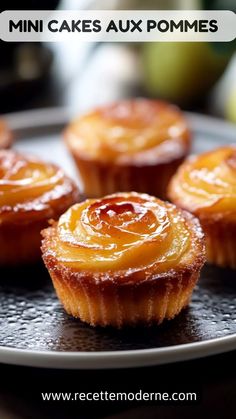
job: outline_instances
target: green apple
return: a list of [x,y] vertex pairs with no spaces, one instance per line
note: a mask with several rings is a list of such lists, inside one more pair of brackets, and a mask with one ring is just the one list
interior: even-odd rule
[[191,104],[202,99],[222,74],[229,60],[230,54],[223,53],[222,49],[217,49],[213,44],[205,43],[183,43],[163,42],[161,43],[149,43],[143,44],[142,53],[142,58],[144,73],[144,83],[149,94],[153,96],[158,96],[171,101],[182,104]]
[[226,118],[230,121],[236,123],[236,85],[230,94],[228,100],[226,101],[226,105],[225,114]]

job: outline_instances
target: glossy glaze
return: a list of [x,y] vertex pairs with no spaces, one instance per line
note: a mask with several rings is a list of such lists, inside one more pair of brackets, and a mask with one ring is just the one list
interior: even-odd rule
[[165,159],[172,156],[179,157],[189,146],[190,135],[184,117],[178,108],[164,102],[144,99],[136,99],[122,101],[106,106],[98,108],[76,119],[71,123],[66,131],[65,136],[70,148],[86,158],[107,162],[126,163],[132,158],[139,160],[144,158],[151,163],[158,158]]
[[[66,177],[64,173],[61,169],[54,165],[43,162],[34,157],[24,156],[14,151],[8,150],[2,150],[0,153],[0,217],[2,222],[10,218],[14,220],[22,215],[22,213],[27,213],[31,212],[30,218],[36,218],[37,214],[42,217],[42,212],[49,211],[53,208],[56,203],[63,206],[64,209],[68,208],[67,201],[69,195],[69,200],[71,204],[77,201],[78,192],[76,187],[70,179]],[[64,198],[66,202],[59,202]]]
[[204,215],[211,214],[219,218],[223,218],[226,220],[236,219],[236,146],[222,147],[187,160],[179,169],[171,182],[169,189],[169,195],[174,202],[198,215]]
[[153,272],[158,273],[164,272],[179,264],[186,254],[190,253],[191,239],[191,229],[183,215],[176,207],[144,194],[130,193],[132,194],[121,193],[96,200],[88,200],[72,207],[60,218],[57,227],[56,252],[58,261],[71,267],[94,271],[136,270],[152,268]]

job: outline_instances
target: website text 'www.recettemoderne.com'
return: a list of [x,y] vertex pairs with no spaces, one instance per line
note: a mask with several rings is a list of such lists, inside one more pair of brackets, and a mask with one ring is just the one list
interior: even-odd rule
[[115,401],[124,402],[128,401],[141,402],[161,402],[159,403],[171,402],[175,403],[176,402],[197,402],[199,398],[198,392],[174,392],[170,393],[166,392],[147,392],[140,390],[136,392],[112,392],[108,391],[90,392],[47,392],[41,393],[42,401],[64,401],[93,402],[105,402],[110,402]]

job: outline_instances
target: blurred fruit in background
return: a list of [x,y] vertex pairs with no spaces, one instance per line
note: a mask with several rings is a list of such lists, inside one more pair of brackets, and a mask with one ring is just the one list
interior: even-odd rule
[[236,123],[236,83],[229,95],[228,99],[226,100],[225,113],[225,117],[230,121]]
[[[143,67],[144,77],[144,86],[148,94],[152,96],[159,97],[175,102],[182,106],[189,107],[193,107],[197,105],[202,105],[212,88],[220,78],[224,72],[236,48],[235,40],[234,42],[214,43],[147,43],[142,45],[141,62]],[[223,9],[236,11],[236,0],[200,0],[195,3],[195,8],[206,10],[218,10]],[[177,0],[175,9],[188,8],[186,2]],[[229,101],[228,109],[236,109],[235,99],[231,98]],[[232,120],[232,111],[226,111]],[[190,6],[194,5],[190,2]]]
[[142,52],[142,60],[144,72],[144,83],[147,90],[150,95],[160,97],[177,103],[181,105],[193,105],[202,100],[223,73],[232,55],[233,49],[216,49],[213,44],[205,43],[177,43],[169,42],[167,43],[148,43],[143,45]]

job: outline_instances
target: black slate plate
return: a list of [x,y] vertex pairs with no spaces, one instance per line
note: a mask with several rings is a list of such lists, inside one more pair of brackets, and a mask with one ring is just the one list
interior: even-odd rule
[[[199,283],[194,292],[191,305],[180,314],[177,318],[158,327],[144,328],[129,328],[119,331],[109,328],[92,328],[66,315],[56,297],[47,270],[40,264],[34,267],[21,270],[0,270],[0,362],[48,367],[75,368],[98,368],[146,365],[170,362],[213,354],[236,348],[236,275],[234,271],[221,269],[211,266],[204,266]],[[65,110],[43,110],[13,115],[9,119],[18,137],[17,148],[23,151],[32,152],[46,158],[50,155],[52,160],[63,166],[72,176],[76,176],[73,166],[60,141],[59,132],[67,119]],[[232,142],[236,135],[236,129],[228,124],[200,116],[188,115],[189,121],[194,133],[195,151],[200,151],[215,147],[223,142]]]
[[22,271],[4,272],[3,280],[0,286],[0,298],[1,302],[0,313],[1,328],[0,337],[0,346],[29,350],[43,351],[47,350],[54,351],[122,351],[165,347],[203,341],[210,339],[219,338],[236,333],[236,284],[234,271],[219,269],[207,265],[203,270],[199,284],[194,293],[191,305],[172,321],[167,321],[158,327],[142,328],[127,328],[120,331],[112,328],[92,328],[79,321],[72,318],[65,313],[56,296],[49,277],[42,265]]

